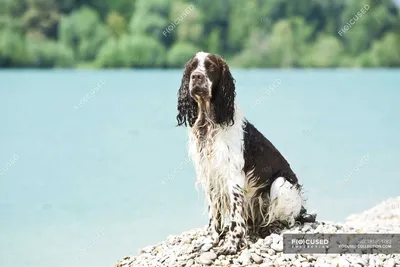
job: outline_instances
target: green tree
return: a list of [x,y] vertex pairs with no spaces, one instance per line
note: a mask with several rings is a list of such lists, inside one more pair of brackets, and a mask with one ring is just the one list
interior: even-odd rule
[[171,67],[182,68],[189,59],[194,56],[196,52],[200,50],[199,48],[189,43],[182,42],[178,42],[173,45],[168,52],[166,61],[169,67],[170,66]]
[[85,7],[73,12],[69,17],[63,17],[60,23],[60,40],[64,45],[72,48],[77,59],[81,61],[90,61],[95,58],[99,49],[108,37],[107,30],[100,20],[99,16],[95,10]]
[[139,68],[160,67],[164,67],[165,57],[165,48],[159,43],[157,39],[146,36],[133,36],[125,35],[118,39],[113,39],[106,43],[100,50],[97,60],[97,65],[101,67],[134,67]]
[[0,67],[18,67],[25,66],[26,62],[26,52],[25,48],[22,34],[15,32],[10,29],[5,29],[0,31]]
[[377,40],[373,42],[371,49],[368,54],[369,54],[369,58],[367,58],[363,61],[360,62],[362,67],[371,67],[369,66],[378,67],[400,67],[400,33],[387,33],[381,40]]
[[22,26],[27,33],[27,35],[35,38],[44,39],[46,38],[55,39],[58,37],[58,32],[57,32],[60,15],[57,6],[53,0],[28,0],[28,6],[21,19]]
[[134,13],[129,24],[129,29],[131,34],[136,35],[148,36],[156,39],[162,43],[164,38],[163,31],[166,29],[170,22],[168,18],[169,13],[170,9],[170,1],[158,0],[137,0]]
[[175,42],[188,42],[198,44],[201,42],[201,38],[203,31],[203,27],[201,23],[201,18],[202,14],[200,10],[195,8],[194,5],[189,4],[185,2],[177,1],[172,3],[171,11],[169,17],[169,21],[175,24],[171,34],[176,35]]
[[69,48],[62,44],[51,40],[27,39],[26,42],[27,55],[28,55],[27,59],[29,66],[35,66],[41,68],[64,67],[72,67],[74,62],[73,51]]
[[124,18],[118,12],[112,11],[107,17],[107,25],[110,32],[112,36],[116,37],[120,37],[121,35],[125,33],[126,27],[126,22]]
[[308,48],[308,52],[303,55],[304,61],[302,65],[305,66],[317,68],[328,68],[339,67],[340,63],[341,56],[343,52],[343,46],[339,39],[333,36],[327,35],[322,33],[318,38],[315,43],[314,43]]

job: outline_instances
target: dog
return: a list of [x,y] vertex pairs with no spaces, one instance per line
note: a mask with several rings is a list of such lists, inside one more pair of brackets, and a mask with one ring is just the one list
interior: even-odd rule
[[242,114],[235,102],[235,82],[227,64],[219,55],[203,52],[199,52],[186,63],[178,95],[177,116],[178,126],[188,126],[189,132],[189,154],[194,163],[198,181],[202,184],[208,204],[209,220],[208,230],[214,246],[218,246],[224,233],[225,241],[217,252],[221,254],[235,254],[240,249],[248,245],[246,237],[250,229],[261,233],[263,229],[270,233],[273,225],[292,227],[296,221],[302,223],[315,221],[316,214],[307,214],[304,204],[301,187],[295,174],[286,160],[270,141],[263,136]]

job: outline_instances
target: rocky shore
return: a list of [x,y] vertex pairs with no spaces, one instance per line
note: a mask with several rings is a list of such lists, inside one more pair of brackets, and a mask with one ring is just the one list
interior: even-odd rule
[[159,266],[178,267],[225,266],[237,267],[242,266],[258,266],[262,267],[273,266],[298,266],[302,267],[313,266],[344,266],[355,266],[359,267],[370,266],[400,267],[400,254],[366,254],[362,255],[354,254],[283,254],[283,233],[400,233],[400,196],[383,202],[369,210],[357,215],[351,215],[344,224],[320,221],[299,226],[283,231],[280,235],[272,234],[263,239],[255,239],[249,242],[249,247],[241,251],[236,255],[217,255],[206,234],[206,228],[195,229],[185,232],[178,236],[169,236],[166,241],[146,247],[140,250],[137,256],[127,256],[117,262],[113,267],[155,267]]

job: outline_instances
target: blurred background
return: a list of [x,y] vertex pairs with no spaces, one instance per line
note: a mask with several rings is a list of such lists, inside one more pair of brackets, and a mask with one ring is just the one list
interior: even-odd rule
[[67,67],[72,68],[180,68],[195,51],[203,50],[219,54],[228,59],[232,66],[244,68],[268,68],[293,67],[297,68],[368,67],[400,67],[400,17],[399,12],[400,0],[281,0],[255,1],[225,0],[221,1],[207,0],[187,1],[145,0],[0,0],[0,67],[37,68]]
[[187,129],[176,127],[177,97],[185,62],[200,50],[220,54],[226,59],[236,80],[236,101],[246,116],[284,155],[304,186],[308,210],[317,212],[317,219],[345,222],[347,215],[361,212],[388,198],[399,195],[400,129],[400,28],[399,1],[383,0],[205,0],[199,1],[129,0],[0,0],[0,266],[43,267],[67,267],[110,266],[125,255],[135,255],[140,248],[164,240],[167,236],[207,225],[207,218],[201,188],[196,192],[193,163],[187,159]]

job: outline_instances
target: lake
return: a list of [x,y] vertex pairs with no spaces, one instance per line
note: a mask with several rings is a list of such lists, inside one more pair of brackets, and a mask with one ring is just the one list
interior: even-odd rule
[[[135,254],[139,248],[163,240],[170,234],[177,234],[191,228],[204,226],[207,222],[202,190],[195,190],[195,175],[192,163],[186,160],[187,129],[176,127],[176,105],[182,70],[111,70],[107,71],[71,70],[1,70],[0,78],[0,266],[65,267],[110,266],[123,256]],[[237,102],[248,119],[276,146],[289,162],[304,187],[309,211],[316,210],[319,219],[343,222],[348,215],[360,212],[389,197],[399,195],[400,129],[400,70],[232,70],[237,86]]]

